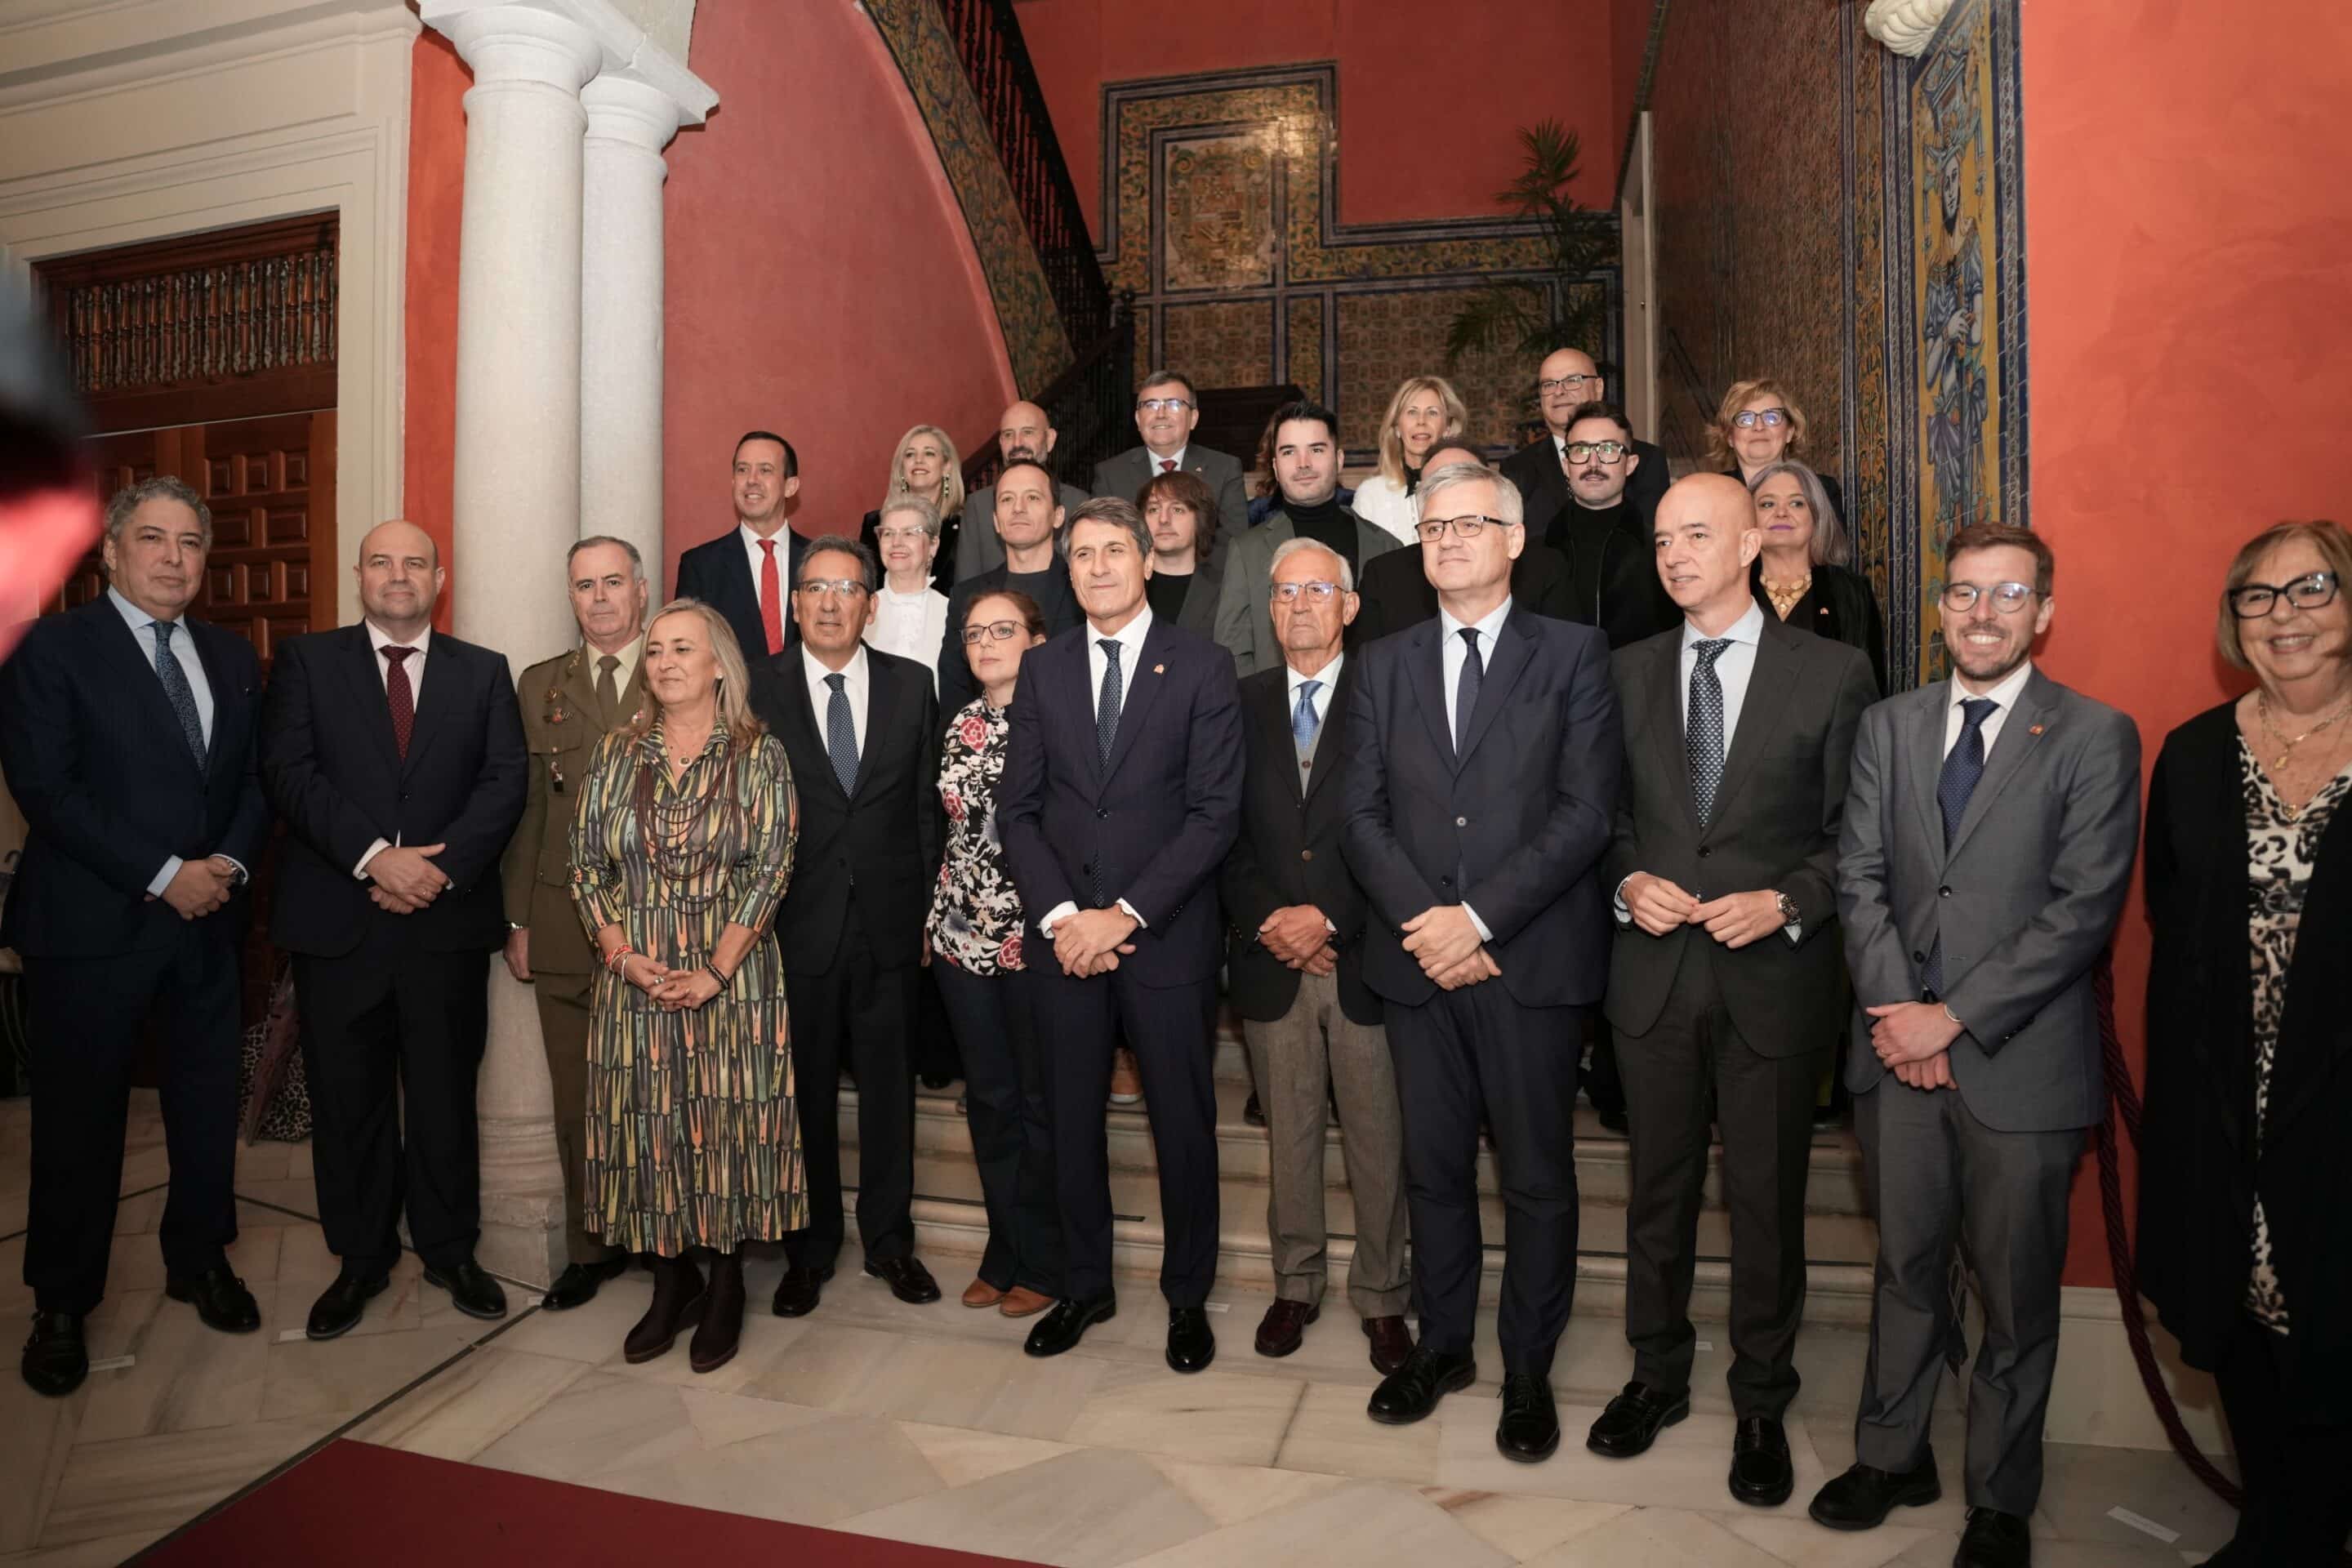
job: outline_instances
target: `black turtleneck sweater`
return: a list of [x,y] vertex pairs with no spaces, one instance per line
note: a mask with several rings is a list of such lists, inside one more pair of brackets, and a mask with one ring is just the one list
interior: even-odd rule
[[1602,627],[1615,648],[1678,625],[1681,616],[1657,577],[1647,515],[1622,503],[1599,510],[1586,509],[1571,498],[1552,518],[1544,542],[1559,552],[1568,563],[1573,619]]
[[1335,494],[1321,502],[1309,505],[1285,499],[1282,510],[1293,524],[1297,537],[1314,541],[1333,551],[1348,563],[1351,573],[1360,574],[1361,563],[1358,559],[1356,520],[1352,511],[1341,507]]

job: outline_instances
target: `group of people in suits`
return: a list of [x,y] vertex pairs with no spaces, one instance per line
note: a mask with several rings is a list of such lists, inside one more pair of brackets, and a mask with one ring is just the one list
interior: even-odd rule
[[[1582,353],[1550,356],[1538,373],[1547,436],[1498,468],[1465,437],[1458,396],[1433,376],[1399,389],[1382,433],[1381,481],[1341,500],[1337,417],[1296,403],[1268,427],[1276,503],[1254,527],[1237,465],[1191,446],[1189,382],[1155,371],[1138,393],[1143,445],[1074,499],[1051,468],[1051,424],[1027,405],[1008,410],[1002,472],[964,499],[940,647],[908,658],[876,641],[879,595],[939,542],[940,501],[914,483],[874,520],[888,561],[856,534],[786,526],[798,456],[782,436],[747,434],[732,456],[735,529],[685,553],[677,598],[651,608],[645,564],[625,542],[584,538],[567,553],[576,644],[509,679],[503,657],[431,626],[446,573],[429,536],[389,521],[362,542],[361,624],[284,641],[265,684],[251,646],[187,614],[204,584],[209,514],[169,479],[113,499],[102,599],[33,626],[0,680],[0,762],[31,828],[1,933],[23,957],[37,1089],[26,1276],[37,1297],[21,1368],[43,1393],[69,1393],[88,1373],[83,1321],[102,1298],[129,1083],[142,1038],[168,1016],[163,1098],[173,1175],[161,1234],[170,1294],[224,1332],[261,1321],[229,1255],[241,935],[275,816],[271,937],[294,955],[322,1226],[341,1272],[310,1310],[308,1332],[347,1332],[406,1240],[460,1311],[497,1317],[505,1293],[478,1263],[474,1082],[486,1035],[488,955],[536,988],[566,1179],[566,1266],[542,1300],[572,1309],[643,1258],[655,1276],[634,1362],[689,1337],[698,1372],[735,1353],[747,1244],[781,1244],[776,1313],[818,1306],[847,1237],[840,1085],[856,1084],[856,1230],[865,1271],[920,1305],[942,1293],[914,1253],[913,1039],[932,985],[967,1076],[990,1237],[964,1305],[1033,1319],[1025,1349],[1057,1355],[1118,1310],[1104,1114],[1122,1048],[1132,1052],[1157,1152],[1168,1365],[1211,1363],[1218,1234],[1216,1099],[1211,1068],[1222,986],[1241,1016],[1269,1141],[1276,1296],[1255,1336],[1284,1356],[1318,1319],[1331,1269],[1324,1199],[1328,1107],[1337,1106],[1355,1215],[1347,1293],[1381,1379],[1373,1422],[1402,1425],[1477,1381],[1481,1145],[1492,1147],[1503,1215],[1497,1447],[1536,1463],[1557,1450],[1551,1381],[1580,1243],[1573,1103],[1587,1043],[1610,1046],[1629,1133],[1626,1331],[1633,1374],[1585,1435],[1595,1453],[1631,1460],[1691,1409],[1701,1190],[1718,1140],[1731,1240],[1728,1490],[1774,1507],[1791,1496],[1806,1175],[1819,1089],[1834,1073],[1852,1098],[1880,1239],[1854,1463],[1811,1500],[1820,1523],[1865,1530],[1941,1494],[1927,1437],[1942,1365],[1966,1359],[1955,1279],[1973,1281],[1984,1323],[1969,1373],[1963,1568],[2028,1563],[2055,1353],[2069,1194],[2085,1130],[2105,1114],[2095,975],[2140,842],[2139,737],[2123,715],[2049,679],[2032,658],[2054,615],[2054,562],[2041,536],[1979,524],[1948,542],[1939,589],[1948,679],[1888,698],[1879,623],[1832,491],[1792,454],[1803,419],[1770,382],[1727,400],[1723,469],[1668,483]],[[2152,987],[2141,1279],[2192,1363],[2214,1372],[2248,1480],[2239,1540],[2218,1561],[2326,1562],[2351,1527],[2352,1255],[2326,1174],[2352,1145],[2341,965],[2329,966],[2336,806],[2352,790],[2352,536],[2330,522],[2280,525],[2247,544],[2229,571],[2219,615],[2221,651],[2257,685],[2168,741],[2147,812]]]

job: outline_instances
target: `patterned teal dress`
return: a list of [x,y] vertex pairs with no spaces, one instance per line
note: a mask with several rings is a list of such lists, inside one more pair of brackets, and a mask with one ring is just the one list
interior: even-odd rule
[[766,933],[789,879],[797,819],[782,745],[768,735],[737,747],[720,728],[675,784],[664,762],[662,727],[639,739],[619,731],[601,742],[583,782],[571,841],[572,896],[589,931],[617,923],[630,946],[670,968],[695,969],[710,958],[727,924],[741,924],[762,932],[724,991],[697,1010],[663,1011],[647,994],[608,971],[598,973],[592,1000],[585,1136],[584,1228],[623,1249],[675,1257],[691,1246],[732,1252],[742,1240],[774,1240],[806,1225],[806,1187],[795,1105],[780,953]]

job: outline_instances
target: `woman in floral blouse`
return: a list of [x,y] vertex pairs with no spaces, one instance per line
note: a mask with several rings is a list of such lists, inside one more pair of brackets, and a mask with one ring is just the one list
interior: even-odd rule
[[1045,1089],[1045,1066],[1032,984],[1024,969],[1021,902],[1005,866],[994,805],[1010,740],[1007,715],[1024,651],[1046,640],[1044,614],[1033,599],[1018,592],[998,592],[973,599],[957,633],[981,695],[949,720],[938,782],[948,822],[947,845],[927,928],[932,972],[965,1066],[967,1112],[991,1232],[976,1278],[961,1297],[967,1309],[995,1307],[1007,1317],[1024,1317],[1045,1309],[1060,1293],[1063,1256]]

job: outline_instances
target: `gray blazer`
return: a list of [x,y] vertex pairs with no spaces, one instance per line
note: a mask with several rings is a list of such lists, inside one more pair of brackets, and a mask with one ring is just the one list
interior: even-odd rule
[[1209,558],[1196,563],[1195,575],[1176,621],[1180,627],[1213,640],[1216,618],[1222,603],[1222,588],[1226,563],[1232,552],[1228,541],[1221,537]]
[[[960,583],[1005,563],[1004,548],[993,522],[994,491],[992,485],[967,495],[959,532],[954,580]],[[1076,487],[1066,481],[1059,483],[1058,500],[1067,514],[1092,498]],[[1057,531],[1054,539],[1057,554],[1062,551],[1065,532]]]
[[[1223,558],[1223,581],[1215,620],[1214,638],[1233,654],[1241,677],[1281,664],[1285,655],[1271,626],[1269,574],[1273,557],[1280,545],[1297,536],[1288,514],[1277,510],[1256,528],[1220,535],[1218,552]],[[1401,546],[1396,537],[1376,525],[1355,517],[1358,566]]]
[[1940,933],[1946,984],[1940,1000],[1967,1027],[1949,1050],[1949,1068],[1969,1112],[1995,1131],[2052,1131],[2093,1126],[2105,1111],[2101,1048],[2092,974],[2125,903],[2139,829],[2140,741],[2130,718],[2051,680],[2036,668],[2007,717],[1948,851],[1937,797],[1951,687],[1944,681],[1876,703],[1862,718],[1840,842],[1838,903],[1856,1002],[1845,1081],[1856,1094],[1874,1089],[1885,1071],[1871,1047],[1865,1006],[1922,998],[1921,967]]
[[[1216,499],[1222,532],[1228,537],[1239,537],[1248,527],[1248,507],[1243,463],[1228,455],[1195,445],[1187,447],[1181,469],[1203,479]],[[1097,497],[1113,496],[1131,502],[1157,469],[1148,449],[1139,445],[1096,465],[1092,478],[1092,494]]]

